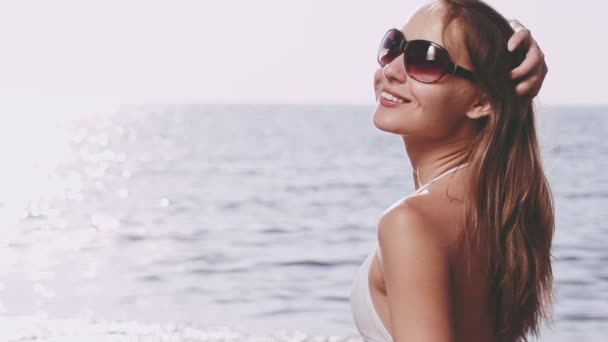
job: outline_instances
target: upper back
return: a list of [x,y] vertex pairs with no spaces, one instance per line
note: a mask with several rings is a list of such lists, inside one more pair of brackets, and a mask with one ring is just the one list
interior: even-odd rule
[[[488,295],[488,285],[484,260],[486,260],[483,250],[472,250],[465,254],[464,233],[464,188],[466,172],[457,172],[429,185],[424,191],[401,200],[387,210],[399,210],[407,206],[409,211],[413,209],[425,220],[427,226],[438,231],[438,241],[446,250],[449,259],[450,267],[452,307],[452,314],[455,332],[458,341],[493,341],[493,306]],[[467,255],[470,255],[470,265],[467,261]]]

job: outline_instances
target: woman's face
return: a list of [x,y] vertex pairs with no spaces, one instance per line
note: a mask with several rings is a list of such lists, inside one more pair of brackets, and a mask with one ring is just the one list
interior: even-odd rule
[[[373,115],[374,125],[384,131],[407,136],[426,139],[441,140],[453,135],[460,126],[468,119],[465,113],[469,110],[478,97],[479,93],[478,89],[471,81],[451,74],[447,74],[437,82],[429,84],[416,81],[407,75],[404,64],[404,54],[401,55],[382,68],[377,69],[374,76],[374,84],[377,107]],[[443,11],[442,7],[433,7],[425,6],[416,12],[410,19],[402,30],[407,40],[422,39],[429,40],[447,48],[442,39],[443,24],[442,19]],[[457,48],[447,49],[454,63],[473,71],[467,54],[461,44],[451,44]],[[382,90],[387,88],[390,93],[406,99],[407,101],[394,107],[383,106],[379,101]],[[460,37],[455,31],[454,42],[459,42]],[[448,29],[457,29],[456,20]]]

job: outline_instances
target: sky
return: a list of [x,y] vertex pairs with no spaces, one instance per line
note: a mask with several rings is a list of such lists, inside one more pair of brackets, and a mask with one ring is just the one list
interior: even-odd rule
[[[284,0],[260,0],[188,1],[184,0],[10,1],[0,0],[0,102],[5,103],[217,103],[314,103],[373,104],[373,72],[377,68],[376,53],[380,39],[389,27],[401,27],[424,1]],[[607,3],[599,0],[562,1],[548,0],[491,0],[487,2],[508,18],[516,18],[531,30],[545,54],[549,71],[538,99],[544,105],[608,105],[603,85],[608,79],[608,49],[605,43]]]

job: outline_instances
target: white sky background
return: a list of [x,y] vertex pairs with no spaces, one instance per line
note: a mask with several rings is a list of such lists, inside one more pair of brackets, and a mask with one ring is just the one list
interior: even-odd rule
[[[342,103],[373,104],[372,78],[376,65],[376,53],[380,38],[389,27],[401,27],[410,15],[424,1],[284,0],[235,0],[219,1],[151,0],[55,1],[0,0],[0,101],[13,103],[56,101],[67,103],[109,102],[114,103],[177,103],[181,102],[246,103]],[[606,42],[608,5],[600,0],[561,1],[549,0],[489,0],[506,18],[516,18],[530,28],[545,53],[550,70],[539,98],[542,104],[608,104],[605,88],[608,77],[608,49]]]

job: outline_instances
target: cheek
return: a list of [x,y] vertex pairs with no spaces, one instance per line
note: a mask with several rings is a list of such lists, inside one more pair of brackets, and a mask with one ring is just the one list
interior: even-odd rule
[[379,97],[380,92],[380,88],[382,84],[383,75],[382,70],[382,68],[379,68],[375,71],[374,76],[374,91],[377,99],[378,95]]
[[418,83],[416,88],[412,87],[420,97],[421,107],[433,111],[441,113],[453,113],[464,114],[468,109],[474,96],[474,90],[469,86],[461,82],[457,82],[453,79],[450,79],[448,84],[447,79],[445,84],[424,84]]
[[[408,93],[413,99],[412,103],[407,104],[401,107],[391,108],[387,108],[378,104],[373,116],[373,122],[376,127],[385,131],[406,136],[428,136],[436,132],[439,119],[437,102],[443,97],[437,92],[437,88],[408,79],[409,84],[409,89]],[[376,97],[379,97],[382,78],[382,69],[375,74]]]
[[459,122],[467,116],[465,114],[468,109],[470,98],[470,91],[465,89],[457,82],[451,82],[450,87],[446,84],[424,84],[418,83],[415,87],[412,83],[412,91],[415,95],[418,101],[419,105],[418,115],[414,116],[418,121],[418,126],[427,135],[437,138],[445,136],[454,129]]
[[[413,98],[413,102],[401,108],[386,108],[378,104],[373,115],[373,122],[376,127],[384,131],[407,136],[417,136],[432,139],[440,139],[449,135],[466,116],[465,114],[471,99],[471,89],[456,80],[450,79],[450,83],[426,84],[409,79],[409,93]],[[384,79],[381,67],[374,73],[374,88],[377,100],[380,93],[380,87]]]

